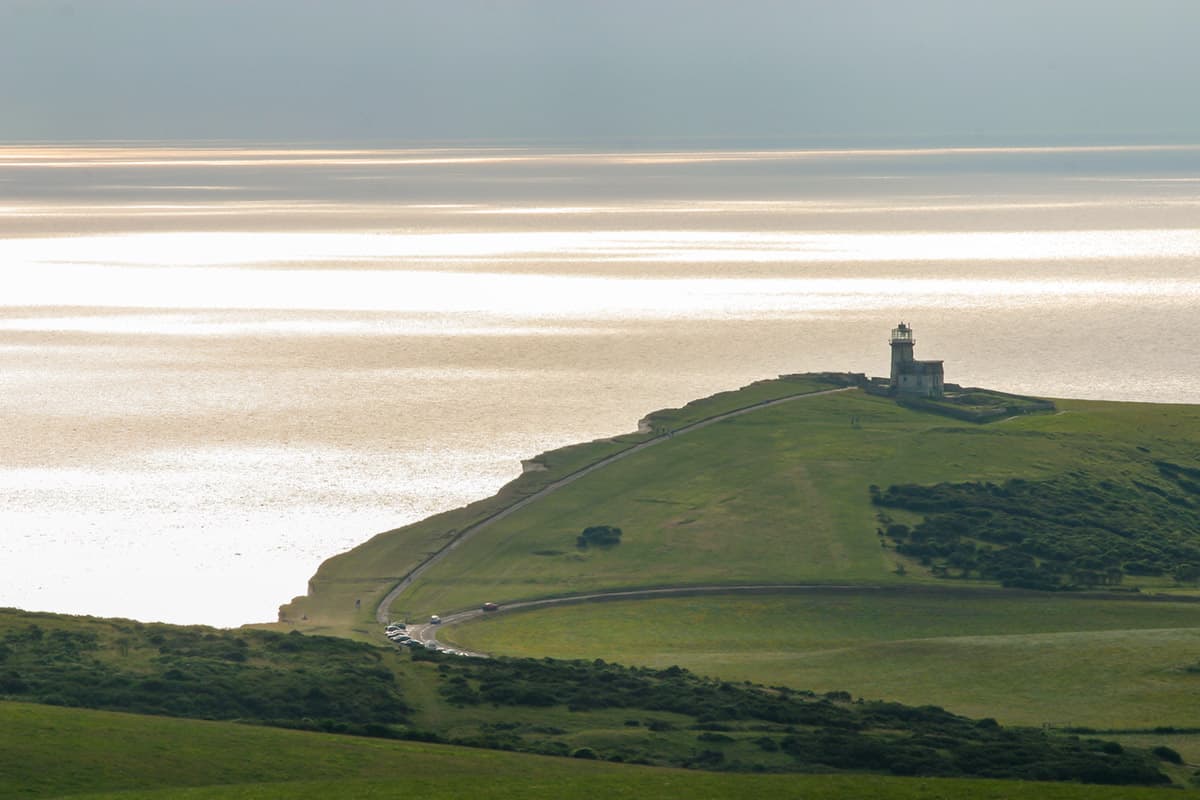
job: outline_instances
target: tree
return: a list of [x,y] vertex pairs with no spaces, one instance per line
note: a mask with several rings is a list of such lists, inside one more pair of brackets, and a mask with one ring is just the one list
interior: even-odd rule
[[602,525],[586,527],[576,540],[577,546],[581,549],[586,549],[591,546],[606,548],[619,544],[622,534],[621,529],[613,526]]

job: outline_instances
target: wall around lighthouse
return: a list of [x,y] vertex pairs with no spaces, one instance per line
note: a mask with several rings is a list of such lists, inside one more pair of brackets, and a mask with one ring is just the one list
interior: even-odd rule
[[944,376],[943,361],[916,361],[906,365],[904,370],[899,373],[894,381],[897,392],[901,394],[928,397],[941,397],[944,393]]

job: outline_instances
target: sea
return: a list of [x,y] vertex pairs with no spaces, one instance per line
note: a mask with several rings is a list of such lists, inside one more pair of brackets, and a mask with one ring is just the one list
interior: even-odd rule
[[888,373],[888,333],[901,320],[914,327],[918,359],[942,359],[947,381],[1046,397],[1200,404],[1200,146],[1174,144],[929,147],[601,146],[509,143],[327,144],[109,142],[0,145],[0,607],[224,626],[275,620],[278,605],[301,593],[320,562],[377,534],[491,494],[521,471],[520,461],[561,445],[629,432],[647,412],[782,374],[814,371]]

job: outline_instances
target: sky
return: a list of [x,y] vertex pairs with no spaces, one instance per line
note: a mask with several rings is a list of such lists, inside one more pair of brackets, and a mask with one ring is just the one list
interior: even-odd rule
[[817,0],[713,2],[704,0],[393,0],[0,0],[0,141],[128,139],[229,139],[281,141],[582,140],[623,144],[658,139],[868,141],[948,139],[954,141],[1195,141],[1200,122],[1194,82],[1200,74],[1200,3],[1195,0]]

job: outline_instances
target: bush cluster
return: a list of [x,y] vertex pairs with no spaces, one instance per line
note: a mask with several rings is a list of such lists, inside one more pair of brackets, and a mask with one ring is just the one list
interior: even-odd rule
[[580,712],[614,708],[624,728],[646,731],[639,745],[604,745],[574,740],[576,734],[556,727],[493,717],[474,734],[452,738],[443,731],[418,730],[404,724],[406,708],[383,649],[342,639],[248,630],[229,631],[120,621],[64,622],[53,615],[29,615],[24,623],[9,625],[0,638],[0,698],[102,709],[214,719],[233,719],[317,730],[403,738],[558,755],[725,770],[871,770],[914,775],[976,775],[1129,783],[1165,782],[1155,765],[1170,754],[1129,752],[1111,743],[999,727],[994,720],[973,721],[936,708],[854,700],[844,691],[824,695],[699,677],[681,668],[630,668],[597,661],[462,658],[424,650],[413,651],[414,669],[436,676],[444,699],[453,704],[540,708],[557,705]]
[[[747,768],[744,762],[731,761],[728,756],[741,742],[763,754],[782,752],[791,757],[791,770],[833,769],[882,771],[902,775],[1003,777],[1036,780],[1068,780],[1122,784],[1156,784],[1169,782],[1147,754],[1127,752],[1113,743],[1048,734],[1040,730],[1003,728],[991,719],[974,721],[933,706],[913,707],[896,703],[853,701],[842,691],[819,695],[702,678],[678,667],[664,669],[632,668],[595,661],[569,661],[520,659],[468,660],[443,658],[443,696],[452,703],[536,707],[561,704],[578,711],[607,708],[681,714],[692,717],[703,749],[671,764],[710,769]],[[507,747],[522,748],[520,736],[510,736]],[[648,730],[672,730],[651,721]]]
[[584,529],[576,539],[576,544],[581,550],[590,547],[597,547],[606,548],[615,546],[621,542],[622,530],[617,527],[605,525],[599,526],[590,526]]
[[1200,580],[1200,470],[1157,461],[1157,481],[1130,479],[1122,483],[1101,479],[1080,471],[1045,481],[1010,480],[1000,484],[985,482],[943,483],[931,486],[893,485],[882,491],[872,486],[872,502],[883,508],[902,509],[926,514],[923,521],[913,527],[893,523],[879,532],[894,541],[897,552],[917,559],[943,577],[979,577],[1000,581],[1007,586],[1048,590],[1118,584],[1127,576],[1170,575],[1181,581]]
[[366,725],[403,722],[407,710],[390,670],[382,665],[379,650],[343,639],[254,631],[235,631],[130,623],[124,633],[98,626],[106,635],[85,629],[45,629],[35,623],[6,632],[0,645],[0,695],[13,699],[59,705],[209,719],[235,719],[363,733]]

